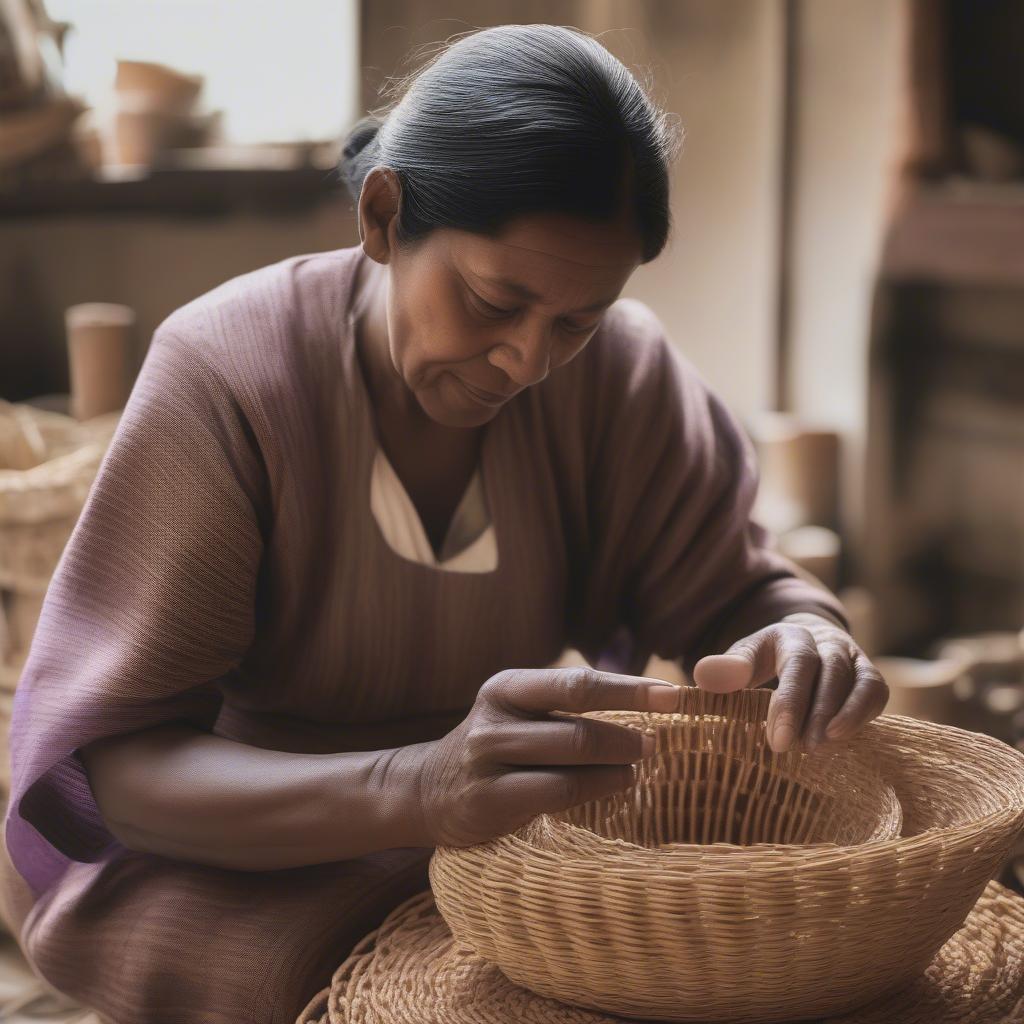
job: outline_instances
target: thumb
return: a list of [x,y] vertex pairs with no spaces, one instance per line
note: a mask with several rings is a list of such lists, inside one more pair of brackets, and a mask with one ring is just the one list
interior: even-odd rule
[[694,683],[699,687],[710,692],[723,693],[760,685],[776,676],[776,636],[775,627],[768,627],[736,642],[723,654],[705,656],[696,663],[693,673]]

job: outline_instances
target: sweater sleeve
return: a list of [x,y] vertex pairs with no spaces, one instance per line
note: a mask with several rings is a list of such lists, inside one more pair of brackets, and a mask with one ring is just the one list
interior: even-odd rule
[[78,749],[93,740],[180,720],[211,730],[222,704],[218,681],[235,668],[253,639],[256,577],[264,548],[260,512],[266,471],[237,399],[200,344],[173,335],[164,323],[157,329],[109,447],[47,591],[35,635],[16,692],[11,721],[11,792],[4,819],[4,838],[15,867],[38,893],[72,860],[94,862],[117,843],[100,814]]
[[688,674],[702,655],[716,653],[733,641],[795,611],[814,611],[847,626],[844,608],[831,592],[805,576],[772,546],[772,536],[750,517],[759,479],[753,446],[735,417],[667,337],[659,318],[640,301],[626,300],[624,314],[606,340],[595,387],[588,495],[591,512],[590,612],[579,648],[586,657],[597,656],[610,631],[626,629],[630,637],[629,671],[640,672],[652,654],[679,662]]

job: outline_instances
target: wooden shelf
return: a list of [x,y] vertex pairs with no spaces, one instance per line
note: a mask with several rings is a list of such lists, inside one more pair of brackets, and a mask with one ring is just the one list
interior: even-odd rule
[[92,173],[0,181],[0,218],[141,214],[207,217],[249,211],[265,214],[292,213],[347,195],[332,163],[313,147],[273,151],[181,150],[170,153],[163,164],[152,167],[106,167]]

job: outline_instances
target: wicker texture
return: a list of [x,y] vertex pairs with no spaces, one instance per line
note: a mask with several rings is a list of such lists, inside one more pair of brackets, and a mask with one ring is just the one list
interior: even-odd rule
[[[990,737],[897,716],[884,716],[865,726],[852,741],[809,754],[774,755],[766,748],[763,723],[771,692],[757,689],[721,696],[685,687],[682,711],[676,715],[594,712],[590,715],[657,732],[659,746],[627,794],[557,815],[541,815],[509,835],[464,848],[437,848],[429,873],[438,908],[455,937],[522,987],[578,1006],[651,1020],[757,1022],[797,1020],[841,1014],[903,986],[923,971],[946,940],[961,926],[1024,824],[1024,755]],[[882,839],[866,832],[859,789],[872,765],[895,788],[904,816],[902,835]],[[714,750],[730,752],[723,762],[746,767],[739,778],[755,780],[754,786],[698,773]],[[791,823],[797,806],[813,807],[815,827],[797,829],[805,844],[779,844],[779,818]],[[779,799],[785,788],[756,783],[766,758],[786,780],[798,779],[797,795]],[[844,781],[850,788],[850,820],[831,806]],[[741,838],[750,845],[695,844],[703,838]]]
[[[397,906],[379,928],[365,936],[334,973],[331,985],[319,992],[299,1015],[296,1024],[604,1024],[622,1024],[623,1017],[575,1007],[533,993],[512,983],[502,972],[456,941],[438,912],[430,889]],[[923,973],[899,993],[877,1001],[850,1014],[819,1019],[819,1024],[1019,1024],[1024,1018],[1024,900],[992,880],[964,924],[941,949]],[[741,994],[750,976],[744,972],[733,979],[734,991]]]
[[63,414],[0,401],[0,586],[21,591],[44,592],[80,513],[119,419],[120,413],[109,413],[81,423]]

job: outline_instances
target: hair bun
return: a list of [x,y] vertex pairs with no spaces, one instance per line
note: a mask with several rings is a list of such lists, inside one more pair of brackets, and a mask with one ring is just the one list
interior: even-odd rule
[[370,144],[376,137],[383,122],[371,115],[361,118],[350,131],[342,151],[345,158],[353,158]]

